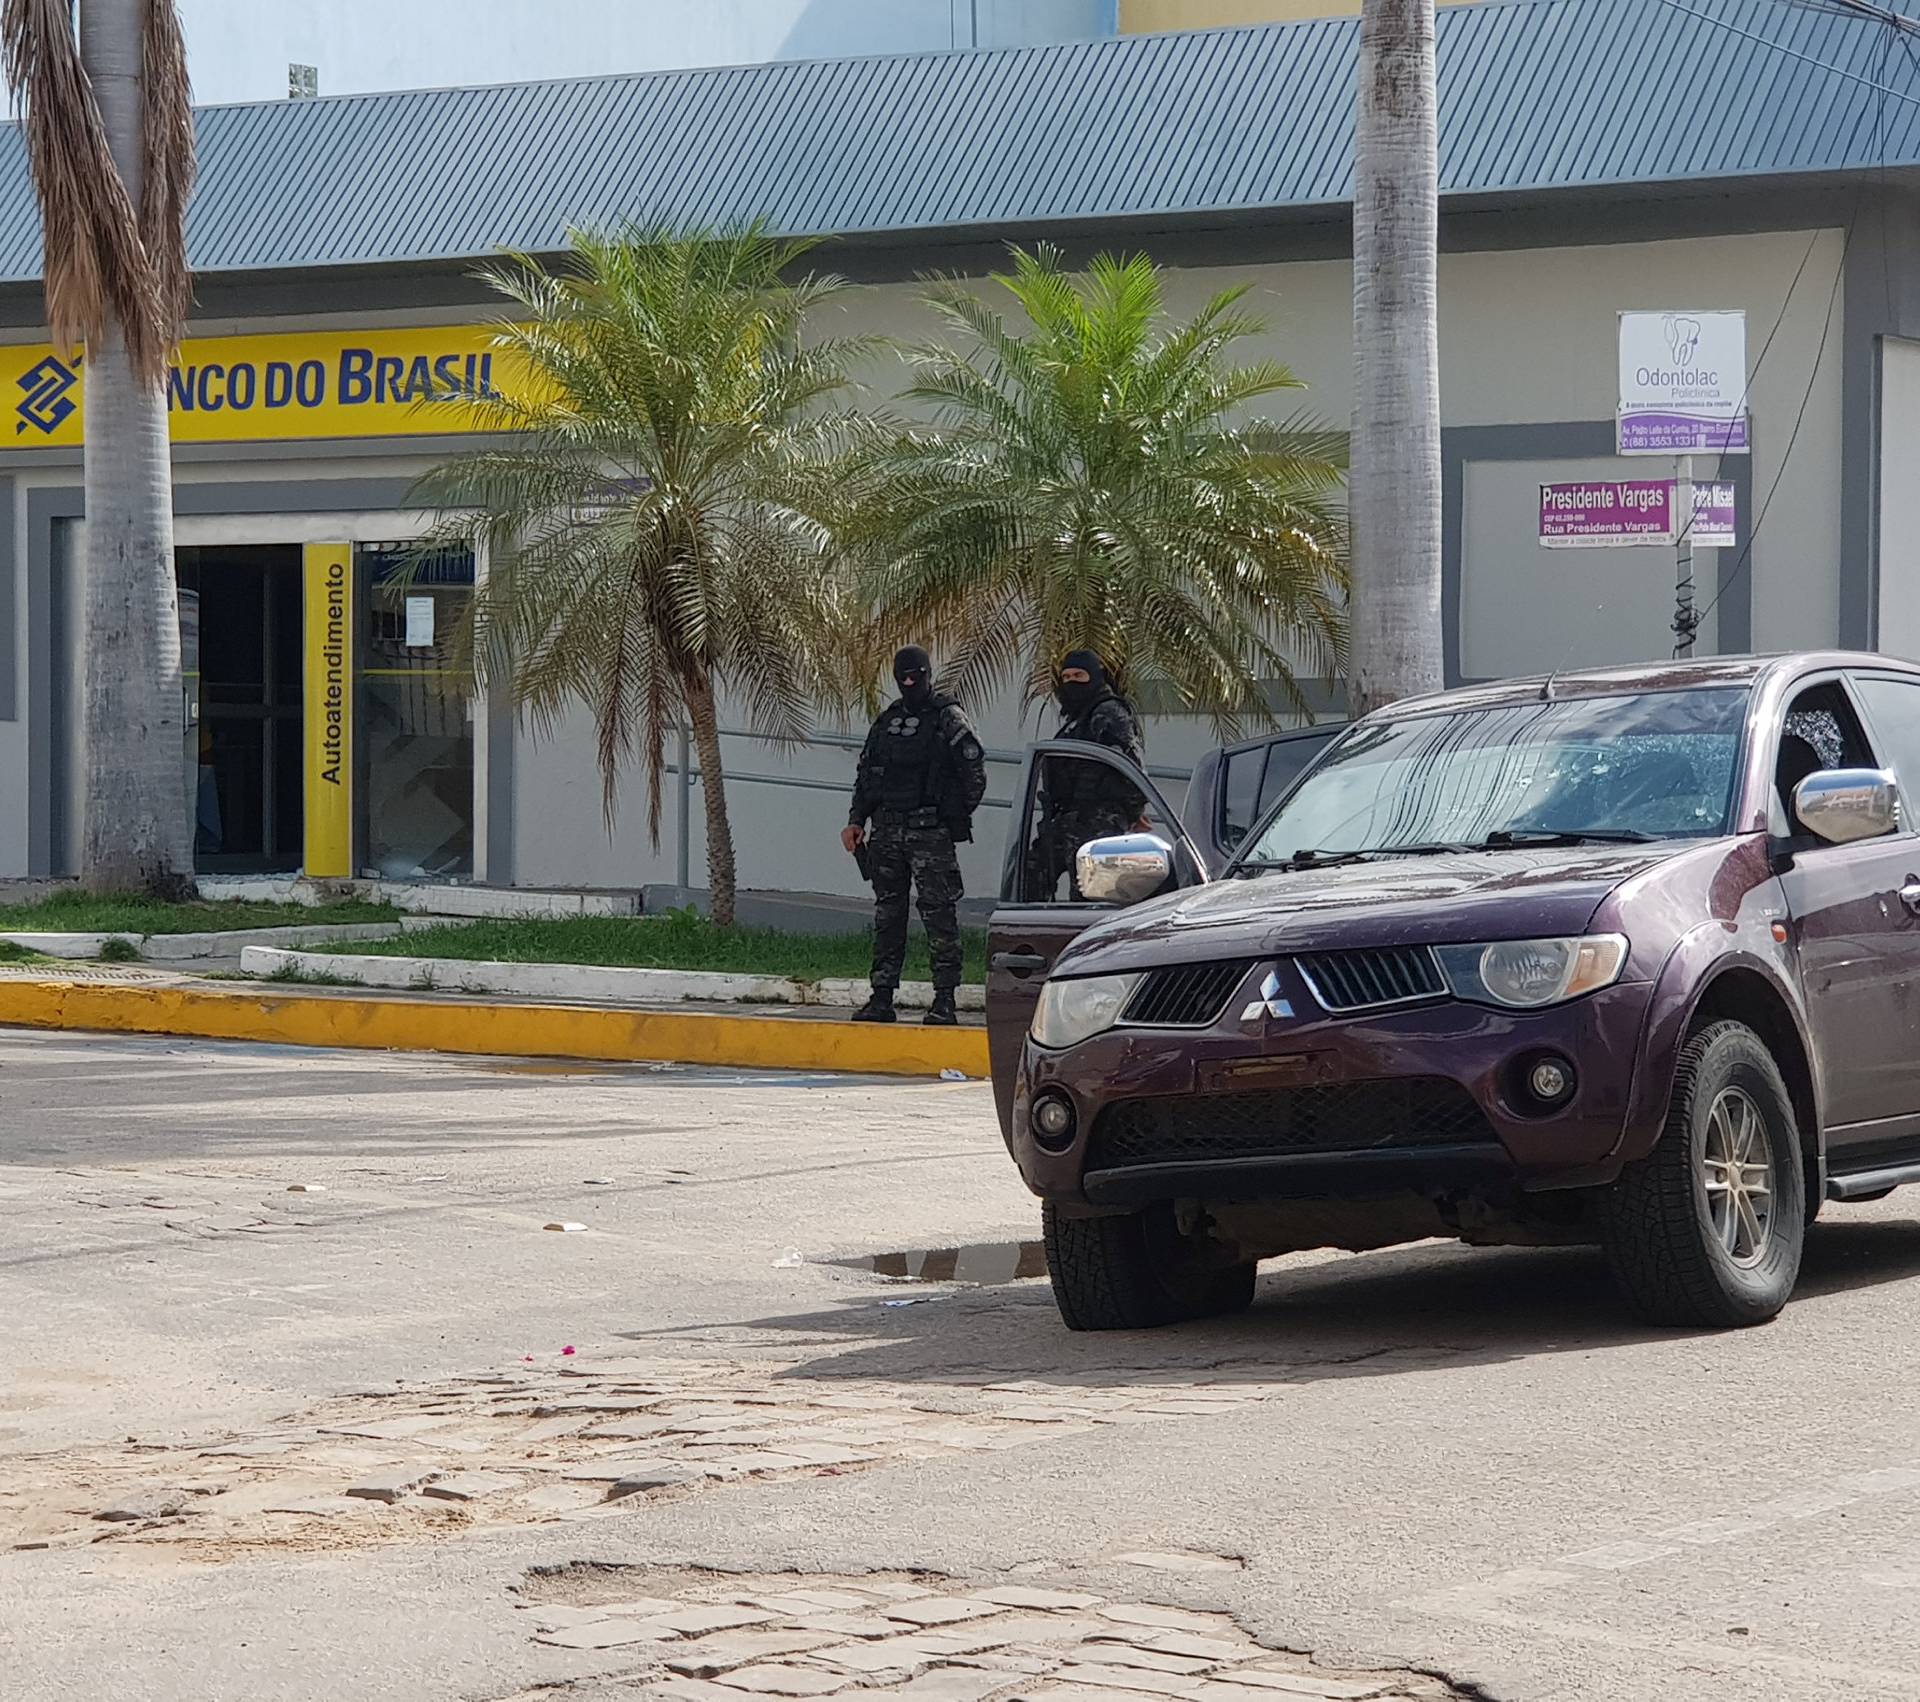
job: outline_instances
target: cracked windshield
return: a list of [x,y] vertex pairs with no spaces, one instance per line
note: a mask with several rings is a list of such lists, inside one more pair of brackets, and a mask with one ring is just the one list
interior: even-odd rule
[[1747,694],[1736,690],[1693,690],[1541,702],[1379,722],[1361,729],[1338,745],[1254,839],[1241,866],[1262,866],[1307,857],[1492,848],[1537,842],[1680,839],[1718,834],[1726,822]]

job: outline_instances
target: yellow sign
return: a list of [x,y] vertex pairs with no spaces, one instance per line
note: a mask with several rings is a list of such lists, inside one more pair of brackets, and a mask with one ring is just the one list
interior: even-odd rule
[[353,833],[353,551],[348,543],[317,543],[304,546],[305,625],[305,873],[310,877],[344,878],[352,875]]
[[[494,350],[488,325],[215,338],[185,342],[177,355],[167,383],[172,441],[214,443],[445,434],[488,429],[487,402],[496,398],[511,357]],[[73,447],[83,443],[84,355],[64,357],[43,346],[0,346],[0,418],[0,448]]]

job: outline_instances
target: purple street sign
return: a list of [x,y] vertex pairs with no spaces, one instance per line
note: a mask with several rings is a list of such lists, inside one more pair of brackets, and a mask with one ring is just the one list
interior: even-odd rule
[[1621,455],[1749,453],[1748,422],[1744,415],[1730,420],[1666,412],[1646,412],[1619,416],[1617,450]]
[[1667,480],[1632,480],[1545,484],[1540,487],[1539,542],[1549,548],[1629,546],[1672,542],[1674,537],[1673,485]]
[[1693,544],[1702,548],[1733,547],[1736,541],[1735,485],[1731,482],[1696,483],[1693,487],[1693,522],[1690,533]]

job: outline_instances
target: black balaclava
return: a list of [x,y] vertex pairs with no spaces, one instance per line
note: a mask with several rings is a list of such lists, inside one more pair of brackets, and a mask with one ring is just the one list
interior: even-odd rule
[[911,709],[923,709],[931,700],[933,693],[933,678],[930,658],[926,650],[918,646],[909,646],[899,650],[894,660],[893,673],[904,703]]
[[1071,668],[1086,670],[1089,676],[1088,682],[1067,682],[1056,677],[1056,695],[1065,713],[1071,717],[1081,715],[1108,693],[1108,685],[1103,665],[1097,654],[1090,650],[1076,650],[1068,653],[1061,661],[1059,673]]

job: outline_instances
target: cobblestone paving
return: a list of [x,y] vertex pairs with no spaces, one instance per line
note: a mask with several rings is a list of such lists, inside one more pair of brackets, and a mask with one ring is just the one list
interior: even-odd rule
[[888,1462],[990,1452],[1106,1426],[1201,1418],[1271,1397],[1286,1387],[1266,1365],[1110,1370],[1005,1382],[986,1372],[907,1382],[796,1375],[794,1363],[755,1366],[660,1359],[592,1359],[582,1354],[553,1367],[519,1365],[418,1387],[363,1391],[256,1430],[177,1447],[90,1447],[25,1457],[0,1486],[0,1546],[41,1547],[100,1541],[326,1547],[416,1538],[435,1527],[615,1517],[655,1497],[689,1495],[740,1477],[837,1474]]
[[[1460,1694],[1438,1679],[1406,1672],[1335,1672],[1257,1643],[1231,1616],[1106,1597],[1030,1576],[981,1585],[935,1575],[725,1575],[586,1567],[530,1579],[518,1608],[535,1642],[559,1650],[605,1653],[607,1669],[557,1689],[665,1702],[744,1702],[744,1698],[898,1698],[908,1702],[1133,1702],[1169,1697],[1192,1702],[1364,1702],[1437,1702]],[[543,1686],[510,1702],[555,1696],[556,1686]]]

